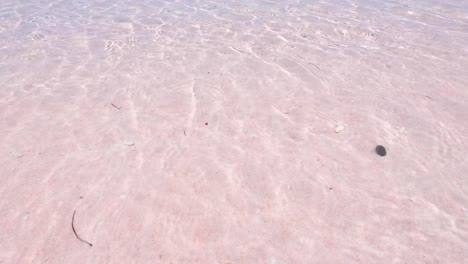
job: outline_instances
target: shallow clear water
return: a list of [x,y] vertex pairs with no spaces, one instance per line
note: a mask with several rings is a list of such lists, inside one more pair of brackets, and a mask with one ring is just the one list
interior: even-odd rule
[[[468,257],[468,181],[467,174],[468,110],[468,1],[285,1],[20,1],[4,0],[0,2],[0,213],[0,263],[397,263],[464,263]],[[71,228],[71,216],[76,209],[75,227],[81,237],[93,243],[92,248],[76,239]],[[374,151],[376,144],[386,146],[388,156],[380,157]]]

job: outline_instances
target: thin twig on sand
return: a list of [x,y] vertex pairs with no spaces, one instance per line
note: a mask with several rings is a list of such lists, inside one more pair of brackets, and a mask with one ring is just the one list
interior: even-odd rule
[[112,106],[120,110],[122,108],[120,106],[116,106],[115,104],[111,103]]
[[76,237],[82,242],[88,244],[91,248],[93,245],[91,243],[79,237],[75,229],[74,225],[74,221],[76,210],[74,210],[72,218],[72,224],[71,222],[72,229]]

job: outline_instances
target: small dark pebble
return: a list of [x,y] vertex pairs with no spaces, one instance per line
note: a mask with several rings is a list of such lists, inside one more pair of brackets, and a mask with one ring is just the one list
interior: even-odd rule
[[81,199],[83,199],[83,196],[78,197]]
[[387,152],[385,148],[386,147],[384,147],[380,145],[378,145],[375,150],[376,150],[376,152],[378,155],[384,157],[382,156],[386,156]]

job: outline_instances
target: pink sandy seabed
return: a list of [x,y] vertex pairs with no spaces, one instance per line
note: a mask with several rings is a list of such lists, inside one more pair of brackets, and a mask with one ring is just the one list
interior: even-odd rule
[[[0,263],[266,263],[270,264],[325,263],[468,263],[468,165],[467,158],[468,126],[468,7],[460,1],[413,3],[377,3],[363,0],[345,1],[160,1],[152,5],[145,1],[1,1],[0,8]],[[76,239],[71,227],[72,214],[76,210],[75,227],[80,237],[94,244],[92,248]],[[380,158],[373,150],[378,143],[387,147],[388,155]],[[341,124],[345,129],[337,134],[335,128]]]

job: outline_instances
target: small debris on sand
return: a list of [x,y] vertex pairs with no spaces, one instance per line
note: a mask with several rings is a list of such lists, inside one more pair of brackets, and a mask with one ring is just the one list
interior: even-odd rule
[[71,225],[73,232],[77,238],[77,239],[86,244],[90,246],[91,248],[93,245],[91,243],[81,238],[77,233],[74,226],[74,220],[76,211],[73,212],[73,213]]
[[121,107],[116,105],[113,103],[111,103],[112,106],[120,110],[121,108]]
[[127,141],[123,143],[125,146],[133,146],[136,144],[132,141]]
[[26,212],[23,217],[24,222],[25,221],[28,220],[30,216],[30,212]]
[[335,127],[335,132],[338,133],[344,130],[346,128],[342,125],[339,125]]
[[384,157],[382,156],[386,156],[387,152],[385,148],[386,147],[384,147],[380,145],[378,145],[375,149],[375,150],[378,155]]

